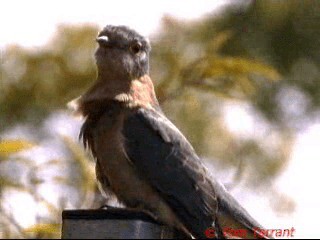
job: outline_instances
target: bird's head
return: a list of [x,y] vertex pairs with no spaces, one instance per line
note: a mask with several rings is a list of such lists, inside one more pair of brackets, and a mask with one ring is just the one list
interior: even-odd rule
[[105,109],[104,104],[109,104],[110,100],[124,103],[128,107],[135,107],[140,106],[147,107],[160,108],[156,97],[152,81],[148,74],[149,68],[149,53],[151,49],[149,42],[146,38],[142,36],[135,31],[125,26],[115,26],[107,25],[98,35],[96,39],[99,45],[96,51],[95,55],[98,73],[97,79],[91,88],[83,95],[73,103],[75,110],[85,116],[95,111],[100,108]]
[[[133,79],[138,78],[148,73],[149,69],[149,53],[151,49],[149,42],[146,38],[142,36],[135,31],[125,26],[115,26],[107,25],[98,35],[96,39],[99,45],[95,54],[96,61],[99,75],[103,75],[108,74],[109,78],[113,76],[119,78],[119,76],[132,80]],[[103,78],[106,76],[100,76]]]

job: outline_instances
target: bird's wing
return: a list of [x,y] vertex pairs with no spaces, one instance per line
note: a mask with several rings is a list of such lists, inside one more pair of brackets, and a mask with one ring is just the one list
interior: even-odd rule
[[135,166],[140,175],[146,178],[150,183],[163,197],[184,224],[196,238],[205,238],[204,232],[210,227],[214,226],[219,237],[225,228],[240,229],[247,231],[247,238],[257,237],[254,232],[255,227],[262,228],[247,212],[226,190],[217,180],[213,179],[204,166],[191,145],[179,130],[160,112],[148,109],[140,108],[129,117],[125,122],[123,132],[125,139],[125,148],[128,156]]
[[141,108],[128,117],[124,124],[123,133],[125,140],[125,148],[128,156],[135,166],[140,175],[146,178],[154,188],[158,191],[187,228],[197,237],[205,237],[204,233],[207,228],[212,226],[216,214],[217,206],[217,200],[214,188],[203,165],[190,144],[177,128],[162,114],[153,110]]

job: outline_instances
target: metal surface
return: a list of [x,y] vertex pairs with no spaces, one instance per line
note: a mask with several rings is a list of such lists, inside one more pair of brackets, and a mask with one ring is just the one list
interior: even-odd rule
[[167,239],[188,238],[179,232],[166,226],[158,224],[149,216],[143,213],[123,209],[113,208],[106,210],[101,209],[93,210],[67,210],[63,211],[62,216],[63,223],[62,226],[62,239],[86,239],[90,238],[101,239]]

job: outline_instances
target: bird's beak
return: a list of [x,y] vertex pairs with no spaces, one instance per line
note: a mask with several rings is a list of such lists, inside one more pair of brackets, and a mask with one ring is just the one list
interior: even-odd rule
[[109,41],[109,38],[106,36],[100,36],[96,38],[96,40],[99,44],[100,45],[104,46],[108,45]]

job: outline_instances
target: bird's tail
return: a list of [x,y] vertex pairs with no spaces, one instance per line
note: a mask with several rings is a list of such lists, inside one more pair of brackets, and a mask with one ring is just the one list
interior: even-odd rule
[[234,239],[270,239],[269,235],[264,234],[263,228],[261,226],[255,227],[248,226],[242,222],[238,222],[232,215],[219,214],[215,225],[216,227],[217,235],[219,238]]
[[264,233],[268,232],[263,230],[265,229],[255,220],[250,215],[227,191],[221,184],[216,182],[215,187],[218,197],[218,212],[216,218],[215,229],[219,228],[225,238],[230,238],[261,239],[270,239],[271,237]]

